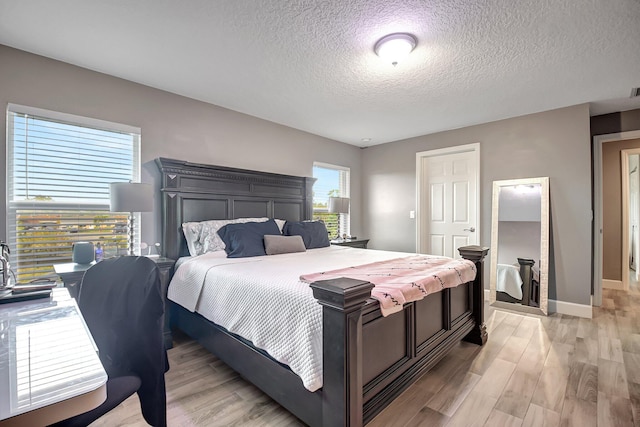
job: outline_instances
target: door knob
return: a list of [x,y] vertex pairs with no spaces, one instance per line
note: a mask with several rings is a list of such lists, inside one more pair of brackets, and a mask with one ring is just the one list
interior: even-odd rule
[[475,227],[469,227],[471,228],[466,228],[462,230],[464,231],[475,232]]

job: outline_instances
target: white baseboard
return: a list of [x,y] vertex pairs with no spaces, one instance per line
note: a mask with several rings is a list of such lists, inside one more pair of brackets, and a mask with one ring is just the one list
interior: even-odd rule
[[618,290],[624,290],[623,282],[618,280],[614,280],[604,279],[602,281],[602,288]]
[[549,313],[557,313],[569,315],[578,317],[587,318],[592,318],[592,306],[588,305],[578,304],[561,301],[549,300],[548,303],[548,309]]
[[[592,306],[588,305],[578,304],[561,301],[549,300],[548,303],[548,309],[549,313],[557,313],[569,315],[586,318],[592,318]],[[490,294],[490,290],[484,288],[484,297],[485,301],[489,301]]]

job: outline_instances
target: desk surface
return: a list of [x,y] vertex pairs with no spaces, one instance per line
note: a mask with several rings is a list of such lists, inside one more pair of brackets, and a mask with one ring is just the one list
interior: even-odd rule
[[107,375],[102,366],[97,354],[97,349],[75,302],[65,288],[55,288],[51,298],[2,305],[0,309],[0,426],[21,425],[46,425],[85,412],[98,406],[105,400]]
[[[56,274],[61,275],[72,273],[84,272],[97,263],[94,261],[88,264],[69,263],[55,264],[53,266]],[[173,264],[174,260],[167,258],[159,256],[146,256],[151,259],[158,264],[169,263],[169,262]]]
[[71,263],[55,264],[53,266],[56,274],[65,274],[77,272],[85,272],[87,269],[96,264],[94,260],[92,263],[86,264]]

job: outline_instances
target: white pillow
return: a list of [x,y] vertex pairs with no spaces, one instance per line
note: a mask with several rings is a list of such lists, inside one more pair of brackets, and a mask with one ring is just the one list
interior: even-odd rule
[[274,219],[277,225],[280,230],[281,233],[283,233],[283,229],[286,222],[286,220],[276,219]]
[[[230,220],[211,220],[199,222],[191,222],[183,223],[182,225],[188,248],[191,256],[203,255],[204,253],[217,251],[225,249],[225,245],[217,232],[219,229],[228,224],[235,223],[258,222],[266,222],[270,218],[263,217],[259,218],[241,218]],[[281,232],[285,222],[284,220],[275,220]]]
[[183,231],[189,251],[191,256],[195,256],[202,253],[202,246],[199,242],[199,238],[202,226],[200,222],[188,222],[182,224]]

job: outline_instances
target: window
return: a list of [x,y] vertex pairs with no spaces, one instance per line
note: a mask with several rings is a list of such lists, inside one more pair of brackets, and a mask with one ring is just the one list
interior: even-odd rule
[[344,234],[350,235],[350,214],[328,213],[328,197],[349,197],[350,179],[350,169],[342,167],[321,163],[314,163],[313,172],[313,176],[317,179],[313,188],[313,219],[318,220],[324,220],[331,239]]
[[127,247],[127,214],[109,212],[109,182],[140,181],[140,130],[129,126],[10,104],[7,113],[7,210],[7,234],[11,251],[11,265],[18,281],[26,281],[53,273],[52,264],[71,262],[72,242],[88,241],[101,246],[104,252],[114,254]]

